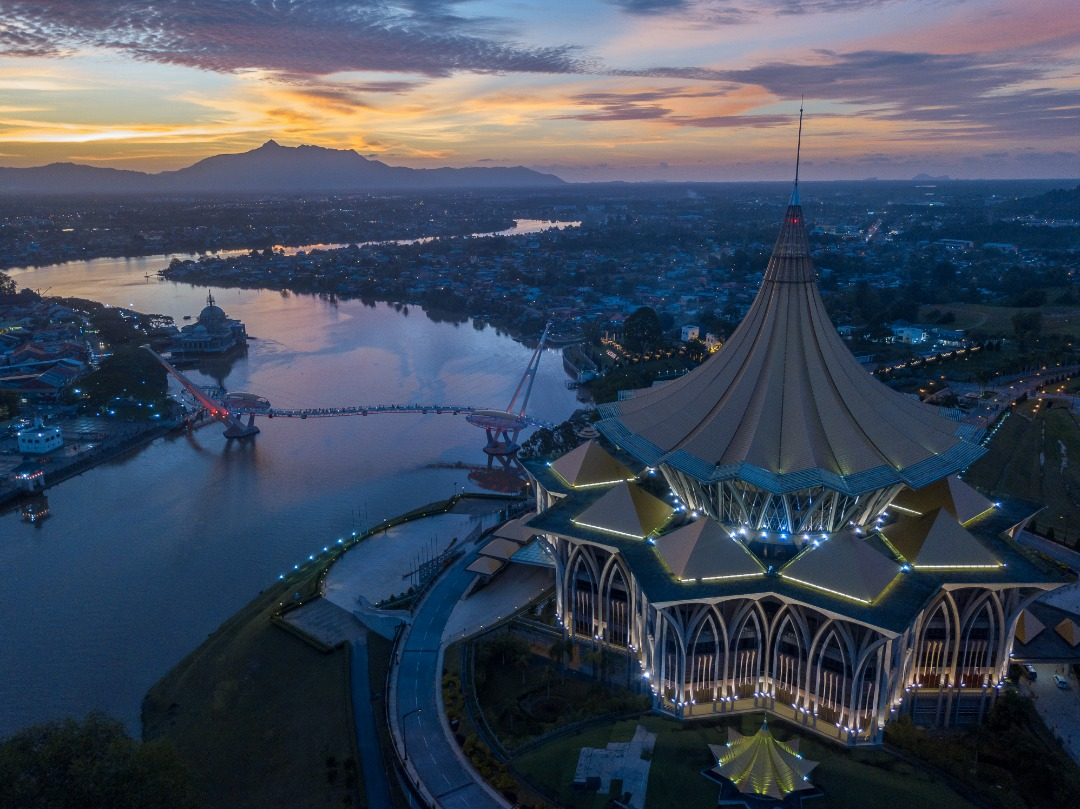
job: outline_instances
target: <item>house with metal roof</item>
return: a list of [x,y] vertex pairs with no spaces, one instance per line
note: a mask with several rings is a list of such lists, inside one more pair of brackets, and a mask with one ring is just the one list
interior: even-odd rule
[[763,710],[850,745],[880,745],[884,723],[903,713],[924,724],[947,726],[982,720],[1004,683],[1018,621],[1034,598],[1063,584],[1061,575],[1010,539],[1039,508],[1022,502],[991,503],[956,477],[984,452],[962,425],[875,380],[853,357],[828,317],[817,285],[797,183],[759,290],[746,316],[724,347],[688,375],[599,408],[602,442],[590,442],[557,460],[525,462],[537,494],[538,513],[527,523],[554,565],[558,618],[571,639],[624,654],[637,682],[652,692],[655,709],[684,719]]

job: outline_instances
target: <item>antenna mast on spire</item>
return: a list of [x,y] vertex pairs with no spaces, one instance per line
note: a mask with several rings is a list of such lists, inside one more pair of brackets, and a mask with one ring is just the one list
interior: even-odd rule
[[796,164],[794,186],[791,202],[790,205],[799,205],[798,183],[799,173],[799,169],[801,154],[801,136],[803,120],[803,115],[804,97],[801,95],[800,104],[800,111],[798,135]]

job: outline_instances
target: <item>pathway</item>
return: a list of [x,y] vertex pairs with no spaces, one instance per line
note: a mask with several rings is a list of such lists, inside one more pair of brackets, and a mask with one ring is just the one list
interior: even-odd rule
[[442,635],[452,609],[474,576],[464,568],[475,559],[475,553],[469,552],[441,577],[414,614],[412,626],[400,649],[394,676],[395,686],[391,706],[391,725],[402,744],[407,775],[442,809],[506,809],[509,805],[483,782],[465,762],[455,741],[449,738],[444,723],[441,695]]

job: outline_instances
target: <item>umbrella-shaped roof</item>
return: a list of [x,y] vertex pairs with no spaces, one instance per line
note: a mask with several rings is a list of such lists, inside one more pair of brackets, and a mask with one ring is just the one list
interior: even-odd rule
[[798,740],[785,743],[776,739],[763,721],[761,729],[752,736],[744,736],[733,729],[729,729],[729,743],[725,746],[709,745],[718,762],[711,771],[732,782],[741,792],[758,796],[765,796],[779,800],[796,791],[814,789],[808,778],[809,773],[817,766],[818,762],[804,759],[798,754]]
[[903,482],[915,489],[966,467],[985,450],[956,436],[958,425],[940,416],[935,409],[894,391],[871,376],[852,355],[831,322],[818,289],[801,207],[793,196],[758,294],[750,309],[724,348],[688,375],[627,400],[601,406],[600,432],[650,466],[669,465],[705,482],[741,476],[778,493],[821,484],[855,495]]

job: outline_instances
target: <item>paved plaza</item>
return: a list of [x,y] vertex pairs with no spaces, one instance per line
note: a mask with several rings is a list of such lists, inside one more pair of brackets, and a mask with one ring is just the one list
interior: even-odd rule
[[410,574],[416,571],[423,559],[436,556],[454,544],[461,545],[463,540],[478,523],[479,516],[450,513],[412,521],[367,538],[348,551],[331,568],[326,578],[324,598],[350,611],[358,606],[357,596],[372,604],[405,591],[417,581]]
[[[1038,664],[1034,666],[1038,674],[1038,679],[1033,683],[1024,678],[1021,684],[1021,691],[1032,698],[1036,707],[1046,724],[1061,741],[1063,745],[1074,761],[1080,764],[1080,685],[1068,666],[1048,664]],[[1064,689],[1057,686],[1054,679],[1054,673],[1065,677],[1068,687]]]
[[610,794],[612,780],[622,780],[622,793],[630,793],[628,805],[634,809],[644,809],[652,753],[658,734],[648,732],[644,726],[638,724],[631,742],[611,742],[604,748],[581,748],[573,782],[576,787],[588,787],[590,780],[598,780],[598,794]]

